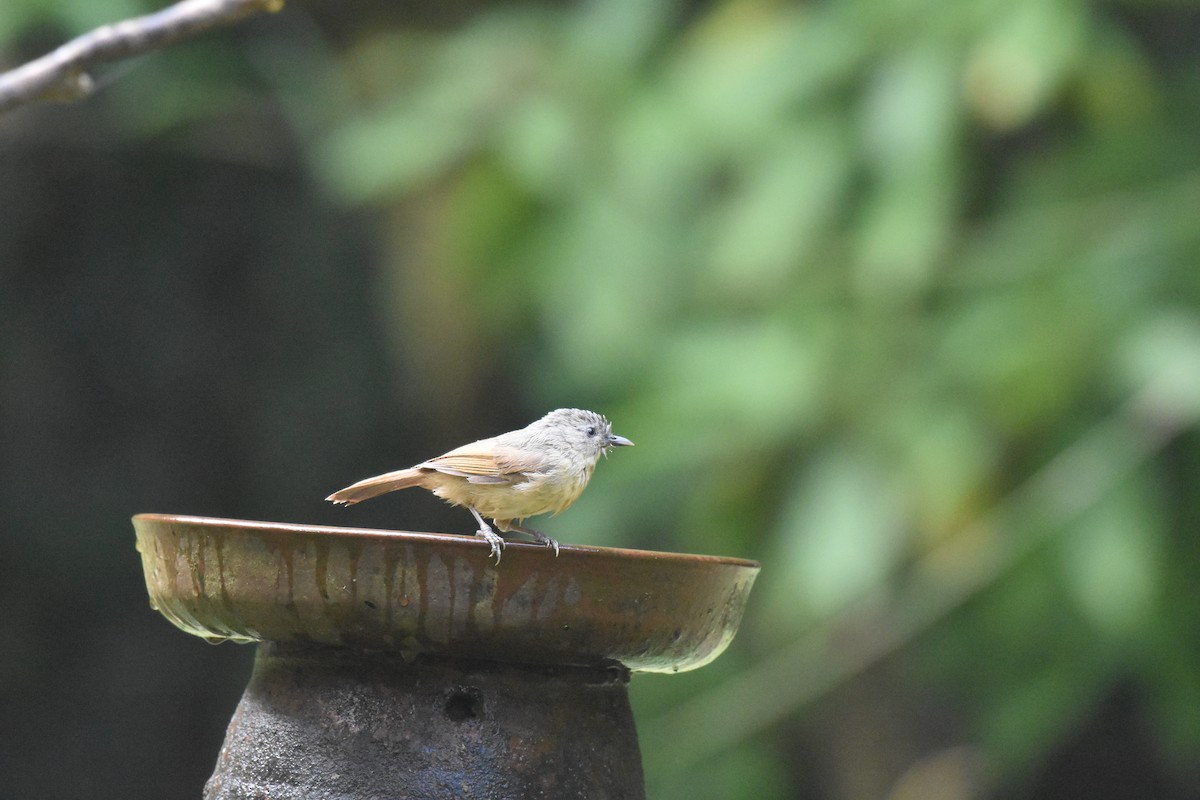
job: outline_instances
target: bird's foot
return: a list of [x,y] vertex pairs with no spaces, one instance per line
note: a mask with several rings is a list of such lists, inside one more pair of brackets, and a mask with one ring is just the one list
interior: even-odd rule
[[501,557],[505,544],[505,540],[488,527],[484,526],[479,529],[476,533],[488,542],[490,546],[490,555],[495,557],[496,566],[500,563]]
[[539,543],[553,550],[558,558],[560,546],[558,541],[541,533],[534,529],[510,523],[509,529],[516,532],[521,533],[534,539]]
[[505,543],[502,537],[495,533],[482,516],[474,507],[468,507],[468,509],[474,517],[480,526],[476,533],[488,542],[490,546],[490,555],[495,556],[497,566],[500,562],[502,553]]

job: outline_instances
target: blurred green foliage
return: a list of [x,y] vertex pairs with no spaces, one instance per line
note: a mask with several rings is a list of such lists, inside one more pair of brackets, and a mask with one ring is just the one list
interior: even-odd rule
[[[1200,322],[1197,318],[1200,190],[1195,48],[1158,52],[1151,36],[1173,13],[1063,1],[788,5],[746,1],[684,10],[627,2],[493,10],[446,34],[396,29],[362,37],[349,52],[346,80],[358,95],[356,107],[317,136],[313,165],[350,203],[437,206],[417,223],[426,261],[406,272],[433,270],[458,287],[458,299],[483,321],[463,348],[526,353],[513,377],[535,407],[597,396],[630,436],[651,445],[609,472],[570,524],[587,540],[759,555],[767,565],[746,634],[723,663],[688,683],[710,700],[709,714],[755,712],[721,700],[724,678],[818,630],[912,624],[912,638],[899,643],[925,686],[940,686],[963,716],[960,737],[979,748],[1002,784],[1035,767],[1108,688],[1128,679],[1151,699],[1150,724],[1183,775],[1200,749],[1200,727],[1172,720],[1173,709],[1198,707],[1197,683],[1154,665],[1199,662],[1188,571],[1195,475],[1171,496],[1163,488],[1163,451],[1178,434],[1193,447],[1200,383]],[[645,743],[653,796],[734,797],[722,775],[738,775],[743,797],[770,796],[780,768],[762,764],[764,749],[786,760],[786,747],[743,739],[713,765],[702,716],[689,725],[651,724]],[[1072,464],[1057,490],[1033,492],[1002,517],[996,511],[1073,445],[1101,463]],[[960,597],[940,600],[943,586],[985,559],[999,560]],[[802,697],[736,727],[762,732],[804,708]],[[678,722],[654,686],[637,687],[644,714]],[[893,597],[859,612],[863,598]]]
[[[280,143],[227,136],[212,120],[235,114],[249,131],[265,99],[286,121],[314,182],[375,221],[385,267],[376,284],[378,335],[425,402],[462,410],[487,401],[497,380],[529,418],[558,405],[603,409],[639,447],[612,460],[570,514],[546,526],[563,540],[757,557],[765,566],[742,633],[723,658],[695,674],[633,680],[651,798],[674,798],[1031,796],[1050,757],[1121,693],[1130,693],[1152,765],[1181,797],[1200,791],[1200,547],[1196,540],[1200,395],[1200,13],[1190,6],[1063,0],[669,4],[600,0],[572,5],[485,7],[449,24],[410,25],[403,10],[363,24],[299,4],[255,25],[233,57],[208,40],[171,51],[114,82],[107,107],[131,138],[268,162]],[[115,2],[10,5],[0,12],[0,40],[53,13],[59,25],[78,29],[130,10]],[[1144,767],[1128,752],[1092,766],[1131,775]]]

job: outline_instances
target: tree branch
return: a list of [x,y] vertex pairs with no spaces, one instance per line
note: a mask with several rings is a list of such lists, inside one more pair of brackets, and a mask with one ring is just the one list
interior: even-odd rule
[[247,17],[265,12],[275,12],[283,8],[284,0],[183,0],[158,12],[100,27],[73,40],[44,56],[0,75],[0,113],[34,101],[69,101],[85,97],[95,89],[95,83],[86,70],[97,64],[115,61],[163,48],[213,28],[236,23]]

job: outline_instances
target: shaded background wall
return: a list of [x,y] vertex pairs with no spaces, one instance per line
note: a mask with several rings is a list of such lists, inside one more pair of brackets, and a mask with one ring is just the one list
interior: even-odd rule
[[[176,631],[148,608],[128,516],[145,511],[470,532],[470,517],[422,494],[397,494],[348,511],[320,501],[343,484],[524,423],[557,405],[596,407],[640,446],[605,465],[581,502],[543,528],[564,541],[753,556],[765,564],[743,631],[723,658],[695,674],[634,677],[633,690],[652,798],[1186,798],[1200,794],[1200,547],[1196,537],[1200,460],[1200,227],[1200,13],[1189,6],[1077,2],[648,4],[615,1],[565,5],[306,4],[100,73],[105,91],[77,105],[23,108],[0,119],[0,797],[197,797],[249,670],[250,648],[210,647]],[[11,66],[95,25],[152,7],[116,1],[9,4],[0,11],[0,60]]]

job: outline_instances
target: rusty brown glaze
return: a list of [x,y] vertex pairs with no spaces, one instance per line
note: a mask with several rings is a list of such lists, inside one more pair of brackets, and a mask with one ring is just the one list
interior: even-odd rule
[[210,641],[303,642],[409,654],[426,654],[530,664],[591,665],[618,662],[635,671],[672,672],[698,668],[718,656],[734,637],[759,566],[754,562],[730,558],[564,545],[558,558],[542,546],[510,542],[500,565],[493,564],[486,542],[468,536],[261,522],[141,513],[133,518],[152,605],[179,628]]

